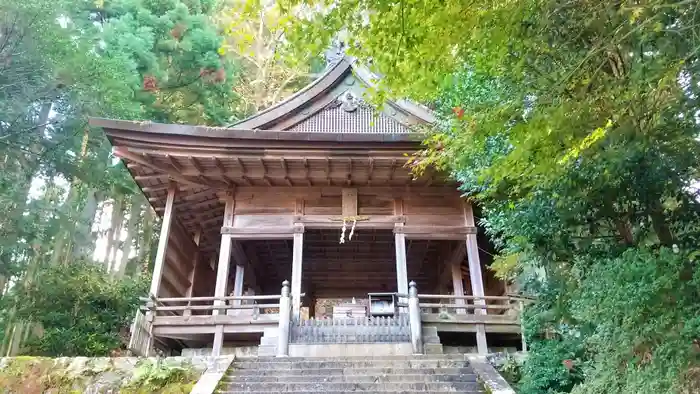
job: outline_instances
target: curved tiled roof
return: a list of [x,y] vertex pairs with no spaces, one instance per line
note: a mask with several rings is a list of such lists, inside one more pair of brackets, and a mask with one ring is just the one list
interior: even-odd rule
[[435,118],[428,109],[408,101],[389,101],[380,109],[366,103],[362,98],[367,88],[374,86],[378,78],[367,69],[358,65],[352,58],[345,56],[332,66],[319,78],[297,93],[277,104],[259,113],[233,125],[234,128],[276,131],[353,134],[371,133],[376,134],[395,134],[410,133],[412,125],[432,123]]

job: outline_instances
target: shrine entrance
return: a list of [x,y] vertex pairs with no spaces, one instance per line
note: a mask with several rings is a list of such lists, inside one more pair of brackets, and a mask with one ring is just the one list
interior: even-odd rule
[[[344,242],[340,243],[341,229],[339,225],[337,229],[305,229],[302,258],[300,319],[305,320],[370,318],[369,294],[390,296],[399,292],[398,282],[395,237],[393,230],[357,228],[350,239],[350,226],[346,230]],[[282,281],[292,279],[293,239],[274,240],[250,240],[241,242],[248,259],[254,263],[258,285],[263,294],[274,293]],[[406,241],[406,280],[415,281],[420,288],[433,290],[439,288],[439,280],[444,270],[444,260],[457,241],[439,240],[410,240]],[[386,313],[380,316],[388,317]]]

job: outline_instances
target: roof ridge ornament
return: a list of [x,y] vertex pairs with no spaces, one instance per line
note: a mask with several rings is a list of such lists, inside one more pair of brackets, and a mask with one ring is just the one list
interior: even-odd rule
[[356,98],[352,92],[348,91],[341,95],[339,100],[342,104],[342,109],[346,112],[352,112],[356,111],[358,107],[358,103]]
[[330,68],[336,64],[343,60],[346,54],[346,45],[344,41],[335,37],[331,42],[329,48],[324,52],[324,56],[326,60],[326,69]]

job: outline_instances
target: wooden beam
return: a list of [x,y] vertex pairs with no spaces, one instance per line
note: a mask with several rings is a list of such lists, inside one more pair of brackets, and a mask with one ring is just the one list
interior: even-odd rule
[[163,216],[163,220],[161,226],[161,230],[156,255],[152,280],[150,288],[150,294],[157,298],[165,263],[165,258],[169,240],[169,235],[173,219],[173,205],[177,189],[174,185],[171,184],[168,193],[166,203],[166,210]]
[[204,219],[203,220],[199,218],[191,219],[182,223],[188,227],[194,224],[198,224],[204,227],[209,224],[212,224],[222,220],[222,218],[218,215],[224,213],[224,207],[207,212],[217,215],[210,218]]
[[395,227],[395,233],[394,235],[395,239],[396,265],[397,287],[397,292],[404,294],[408,293],[407,261],[406,258],[406,243],[405,234],[401,231],[403,226],[402,224],[397,224]]
[[465,240],[469,234],[475,234],[477,229],[473,227],[457,226],[422,225],[413,225],[415,226],[406,225],[404,228],[404,234],[406,234],[407,239],[430,240]]
[[233,242],[232,247],[233,255],[234,259],[238,265],[243,265],[245,268],[245,272],[247,275],[249,284],[254,288],[257,288],[257,281],[254,267],[251,261],[243,248],[239,242]]
[[139,181],[148,181],[165,179],[167,180],[170,176],[170,175],[161,173],[161,174],[140,175],[138,175],[134,176],[134,180]]
[[247,175],[248,171],[246,167],[243,163],[239,156],[235,158],[235,159],[242,173],[242,178],[248,186],[252,186],[254,184],[251,180]]
[[267,227],[245,228],[236,228],[224,226],[221,231],[222,235],[227,235],[233,239],[241,239],[248,240],[265,239],[269,240],[278,239],[289,239],[293,238],[294,231],[293,227]]
[[342,213],[343,217],[358,216],[358,194],[357,189],[347,188],[342,189]]
[[[467,235],[466,245],[469,268],[471,286],[473,295],[479,297],[484,297],[484,292],[483,275],[482,273],[476,233]],[[477,348],[479,354],[486,354],[488,351],[484,325],[477,325]],[[475,227],[475,223],[472,206],[469,202],[465,202],[463,207],[465,226]],[[483,315],[488,312],[484,309],[477,309],[474,313]],[[475,301],[476,304],[484,304],[483,300]]]
[[289,172],[286,160],[284,159],[286,158],[282,158],[280,159],[284,174],[284,179],[288,186],[292,187],[293,185],[289,176]]
[[[218,204],[220,200],[219,200],[218,196],[214,198],[198,202],[182,202],[175,204],[175,208],[179,210],[181,209],[194,210],[201,207],[207,206],[211,204]],[[156,208],[156,211],[161,211],[165,208]]]
[[373,174],[374,168],[374,160],[373,158],[369,158],[368,171],[367,185],[371,185],[372,181]]
[[181,173],[183,172],[183,168],[182,167],[171,155],[167,154],[163,156],[165,157],[176,172]]
[[[217,267],[217,272],[215,290],[215,297],[222,297],[226,296],[229,273],[229,266],[230,262],[232,241],[230,236],[226,235],[222,235],[218,266]],[[234,192],[228,192],[225,199],[225,209],[223,221],[224,225],[231,226],[233,223],[235,204]],[[221,353],[223,345],[223,324],[216,327],[213,344],[212,355],[217,358]],[[220,306],[225,303],[222,301],[215,301],[215,305]],[[212,315],[217,315],[221,312],[218,310],[214,310]]]
[[307,157],[303,159],[303,164],[305,172],[305,179],[307,183],[308,186],[312,186],[312,182],[310,176],[310,170]]
[[293,237],[293,257],[292,262],[291,285],[292,307],[292,315],[294,319],[299,319],[300,315],[301,299],[302,266],[303,260],[303,245],[304,227],[301,225],[296,225]]
[[268,186],[273,186],[271,180],[268,175],[268,169],[263,158],[259,158],[260,165],[262,166],[263,170],[263,178],[265,182]]
[[[145,193],[155,193],[165,191],[169,191],[167,190],[171,187],[167,185],[162,185],[164,186],[146,186],[141,188],[141,190]],[[152,201],[150,199],[150,197],[148,201]],[[160,201],[160,199],[157,200]]]
[[150,169],[168,174],[172,180],[179,182],[190,185],[206,186],[197,181],[167,170],[153,163],[150,159],[145,156],[143,156],[129,152],[123,149],[115,148],[114,151],[115,156],[120,157],[120,158],[138,163],[150,168]]
[[[196,250],[194,256],[194,261],[188,277],[190,285],[186,292],[185,297],[193,297],[195,294],[195,286],[197,285],[196,281],[200,267],[201,261],[203,257],[199,250]],[[202,231],[201,227],[196,230],[193,240],[198,249],[201,239]],[[183,316],[191,316],[192,311],[188,309],[183,312]]]
[[[461,264],[464,259],[466,248],[465,242],[461,242],[455,249],[447,262],[449,272],[451,273],[454,295],[461,296],[465,295],[463,278],[461,270]],[[456,303],[464,306],[467,302],[463,299],[457,299]],[[459,314],[465,314],[467,309],[458,309],[455,311]]]
[[196,158],[192,156],[188,156],[188,159],[189,161],[196,170],[201,174],[205,174],[205,171],[199,162]]

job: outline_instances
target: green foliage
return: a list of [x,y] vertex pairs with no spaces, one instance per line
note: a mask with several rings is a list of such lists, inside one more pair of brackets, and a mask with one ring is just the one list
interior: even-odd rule
[[166,360],[140,360],[133,370],[124,366],[119,367],[114,363],[114,359],[88,359],[83,362],[79,359],[65,358],[61,359],[37,357],[14,357],[5,359],[0,368],[0,392],[5,393],[38,394],[54,393],[58,394],[92,392],[118,392],[124,394],[185,394],[189,393],[200,374],[191,364],[168,364]]
[[207,12],[212,12],[212,4],[208,1],[182,1],[164,0],[154,1],[132,0],[114,0],[106,2],[102,13],[108,19],[103,36],[105,44],[104,54],[110,58],[127,57],[129,70],[139,79],[133,82],[132,88],[144,111],[138,118],[161,122],[220,125],[230,122],[233,117],[236,97],[233,91],[235,68],[233,63],[219,54],[222,38],[208,19]]
[[153,393],[174,394],[186,394],[190,392],[198,377],[192,368],[186,365],[169,365],[164,363],[160,360],[155,361],[145,360],[138,364],[131,381],[121,392],[139,394]]
[[107,356],[112,350],[120,348],[123,344],[120,334],[127,330],[137,306],[139,295],[145,293],[144,283],[130,279],[116,280],[106,275],[102,269],[90,263],[74,262],[65,266],[49,267],[39,271],[32,281],[14,291],[16,316],[41,325],[44,334],[27,343],[26,353],[49,356]]
[[[136,261],[128,271],[137,277],[141,270],[133,268],[150,258],[154,216],[146,209],[146,200],[130,197],[141,194],[122,164],[114,164],[110,147],[101,130],[88,128],[88,116],[216,125],[226,124],[240,116],[235,112],[237,97],[233,90],[237,68],[233,61],[218,54],[222,39],[210,17],[217,10],[212,0],[116,0],[104,1],[82,0],[0,1],[0,146],[0,204],[7,212],[0,219],[0,301],[11,287],[31,283],[46,266],[93,258],[96,238],[106,236],[93,230],[98,208],[119,200],[128,200],[137,206],[131,212],[144,217],[131,227],[128,239],[130,250],[116,241],[116,248],[137,252]],[[103,354],[112,337],[101,329],[84,343],[70,336],[71,331],[47,330],[44,342],[33,344],[35,352],[51,354],[86,350],[90,354]],[[23,336],[16,323],[17,316],[13,300],[4,300],[0,323],[4,335],[0,350],[5,352],[10,339]],[[132,309],[126,315],[112,316],[117,321],[132,315]],[[52,293],[63,304],[64,298],[57,293]],[[29,319],[29,313],[23,313],[22,318]],[[121,223],[109,223],[114,228]]]
[[513,357],[507,354],[505,362],[501,364],[496,366],[499,373],[512,387],[515,387],[520,380],[522,375],[522,363],[517,360]]
[[[534,0],[461,2],[375,1],[339,1],[288,26],[289,36],[297,47],[318,50],[342,29],[352,54],[374,66],[383,77],[378,97],[408,97],[432,104],[441,119],[425,140],[426,149],[413,158],[416,172],[431,166],[450,172],[482,209],[481,223],[501,253],[495,264],[500,276],[516,277],[523,290],[539,297],[528,313],[527,333],[531,346],[520,384],[520,393],[686,393],[698,371],[698,247],[700,232],[700,206],[695,185],[700,167],[698,112],[700,61],[700,17],[693,2],[659,0],[636,2]],[[321,4],[317,1],[286,1],[289,8]]]

